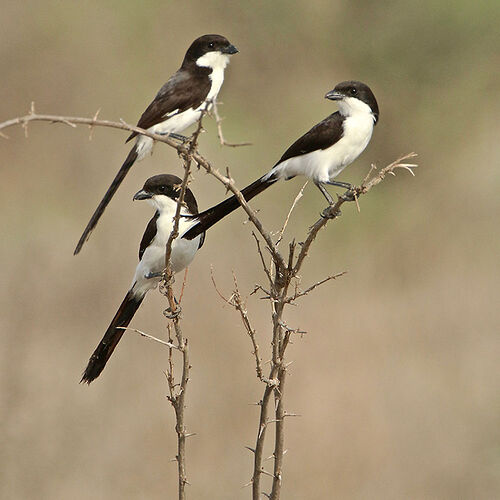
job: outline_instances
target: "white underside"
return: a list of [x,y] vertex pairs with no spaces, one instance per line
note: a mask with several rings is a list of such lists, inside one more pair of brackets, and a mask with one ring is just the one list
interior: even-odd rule
[[267,175],[277,174],[278,178],[287,179],[297,175],[302,175],[311,179],[315,182],[324,183],[331,181],[361,154],[369,143],[373,130],[374,123],[372,114],[358,113],[352,116],[346,117],[344,123],[344,136],[337,142],[328,148],[288,159],[275,166]]
[[[156,222],[157,224],[157,233],[151,244],[147,247],[136,269],[132,285],[133,290],[135,295],[141,296],[151,289],[156,287],[161,278],[146,278],[146,276],[152,273],[161,273],[165,268],[165,256],[166,244],[173,228],[173,220],[174,219],[177,203],[165,196],[155,196],[152,200],[153,205],[160,210],[160,215]],[[174,273],[178,273],[188,266],[192,261],[199,247],[201,235],[191,240],[186,240],[179,237],[174,240],[172,244],[171,265]],[[179,234],[181,235],[194,225],[195,221],[191,219],[181,218],[179,222]],[[186,210],[182,209],[181,214],[189,214]]]
[[[204,102],[196,109],[191,108],[180,113],[176,110],[169,113],[164,121],[149,128],[149,132],[157,134],[180,133],[190,126],[197,122],[201,116],[203,110],[211,108],[213,101],[217,96],[220,90],[224,80],[224,70],[229,61],[229,56],[218,52],[210,52],[199,58],[197,62],[198,66],[208,67],[212,68],[212,72],[209,76],[211,83],[210,89]],[[137,155],[138,153],[137,161],[139,161],[152,152],[154,142],[151,138],[140,135],[136,141]]]

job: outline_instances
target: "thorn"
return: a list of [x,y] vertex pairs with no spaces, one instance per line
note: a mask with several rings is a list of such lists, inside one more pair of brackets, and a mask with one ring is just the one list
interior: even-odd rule
[[194,436],[196,436],[196,433],[188,433],[183,437],[188,438]]
[[[89,141],[93,140],[92,139],[94,127],[94,124],[92,124],[90,125],[89,126],[90,131],[89,136]],[[99,108],[96,112],[94,116],[93,115],[93,119],[94,123],[96,121],[101,110],[101,108]]]
[[73,128],[77,128],[77,125],[67,120],[61,120],[61,122]]
[[9,136],[8,136],[2,132],[0,130],[0,137],[4,138],[5,139],[9,139]]
[[360,213],[361,212],[359,203],[357,194],[355,192],[354,194],[354,198],[356,205],[358,213]]
[[242,486],[242,489],[247,487],[253,484],[253,478],[251,481]]
[[255,454],[256,450],[248,446],[246,446],[244,447],[250,451]]
[[28,121],[23,121],[22,123],[22,127],[24,130],[25,138],[28,138]]
[[267,471],[262,468],[260,469],[260,473],[267,475],[271,477],[275,478],[275,475],[274,474]]
[[260,439],[264,430],[265,430],[267,424],[262,424],[259,430],[259,433],[258,438]]
[[35,113],[35,103],[33,100],[31,103],[30,110],[29,114],[32,115],[36,114]]
[[271,498],[270,494],[269,494],[265,492],[261,492],[262,494],[263,495],[268,498]]

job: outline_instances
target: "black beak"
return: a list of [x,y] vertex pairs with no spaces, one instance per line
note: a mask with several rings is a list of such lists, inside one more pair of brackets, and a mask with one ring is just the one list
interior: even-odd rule
[[221,51],[224,53],[231,55],[238,53],[239,51],[234,45],[230,44],[230,45],[226,47]]
[[324,97],[330,100],[342,100],[345,96],[341,93],[335,90],[330,90]]
[[133,200],[142,200],[151,199],[153,195],[143,189],[142,189],[136,193],[133,197]]

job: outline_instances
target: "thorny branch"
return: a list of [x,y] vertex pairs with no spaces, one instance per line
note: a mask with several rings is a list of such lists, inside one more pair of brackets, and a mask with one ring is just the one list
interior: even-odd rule
[[[178,232],[179,218],[192,160],[225,186],[228,191],[235,195],[265,243],[267,251],[271,254],[272,265],[267,267],[258,237],[253,233],[257,243],[257,249],[268,283],[267,288],[257,284],[254,291],[262,290],[271,304],[272,316],[271,365],[268,377],[264,376],[257,338],[257,334],[250,321],[246,305],[239,290],[237,281],[234,275],[234,290],[230,298],[226,299],[217,289],[218,294],[239,312],[246,331],[251,339],[258,377],[265,385],[263,396],[259,403],[260,413],[255,448],[246,447],[254,453],[254,469],[251,483],[253,500],[260,500],[261,495],[278,500],[281,492],[284,450],[284,417],[295,415],[284,410],[284,392],[288,364],[284,358],[292,335],[302,331],[287,327],[283,317],[285,306],[308,294],[319,286],[344,274],[338,273],[324,278],[303,291],[299,289],[300,278],[299,273],[318,232],[330,222],[340,216],[340,206],[353,197],[359,209],[358,198],[367,193],[389,174],[395,175],[395,170],[402,168],[412,173],[416,165],[405,161],[415,157],[415,152],[405,155],[374,174],[377,168],[373,165],[362,183],[338,198],[310,228],[305,241],[299,243],[300,249],[297,254],[297,245],[294,240],[289,244],[287,259],[277,250],[292,211],[301,197],[302,191],[298,194],[276,240],[264,228],[253,209],[251,209],[234,183],[228,169],[226,176],[219,172],[196,149],[198,136],[201,131],[201,123],[190,141],[186,143],[178,143],[171,138],[153,133],[127,124],[123,121],[115,122],[97,119],[98,113],[92,118],[70,117],[36,114],[33,103],[27,115],[0,123],[0,136],[7,138],[1,130],[14,125],[22,125],[27,136],[29,123],[33,121],[45,121],[65,124],[72,127],[82,124],[91,128],[99,126],[134,131],[175,148],[184,162],[185,168],[174,229],[167,245],[167,262],[171,251],[171,244]],[[166,374],[170,393],[169,397],[176,414],[176,428],[178,439],[179,499],[185,499],[184,487],[187,483],[185,467],[185,441],[188,436],[184,423],[184,399],[189,373],[188,341],[183,337],[179,322],[179,308],[175,302],[172,289],[172,274],[167,264],[162,288],[169,301],[169,308],[165,313],[173,322],[168,324],[169,341],[173,346],[172,325],[175,331],[176,349],[182,353],[183,363],[180,384],[174,381],[173,353],[174,347],[169,347],[169,359]],[[263,468],[265,439],[267,428],[271,423],[275,423],[274,464],[272,473]],[[272,488],[270,493],[262,492],[261,475],[272,477]],[[221,143],[226,145],[220,126],[221,121],[215,105],[214,110]],[[274,398],[274,418],[269,418],[271,397]],[[288,294],[293,282],[295,284],[293,293]]]
[[100,126],[119,129],[138,133],[151,138],[156,141],[165,143],[177,150],[180,156],[187,155],[199,166],[203,168],[225,186],[227,190],[234,194],[252,222],[266,243],[272,255],[274,263],[280,274],[284,269],[284,263],[280,254],[274,250],[274,245],[271,236],[263,227],[254,210],[250,208],[240,191],[235,187],[233,179],[228,175],[221,174],[217,169],[213,167],[209,161],[199,154],[195,149],[190,153],[190,145],[176,142],[175,140],[167,136],[153,133],[141,128],[129,125],[122,120],[119,122],[114,122],[106,120],[98,120],[95,118],[69,117],[54,115],[43,115],[35,113],[34,108],[34,103],[32,106],[31,111],[26,115],[19,117],[0,123],[0,131],[11,126],[20,125],[24,127],[27,135],[28,122],[37,121],[44,121],[54,123],[62,123],[74,127],[79,124],[88,125],[94,127]]
[[[284,403],[285,384],[288,364],[285,360],[286,350],[293,334],[304,333],[300,330],[289,328],[283,319],[286,304],[292,304],[298,299],[307,295],[318,287],[345,274],[345,272],[336,273],[320,280],[302,291],[299,287],[300,281],[299,273],[311,246],[321,228],[340,215],[340,206],[348,200],[348,194],[339,197],[336,203],[326,209],[321,218],[312,225],[304,242],[299,243],[300,249],[297,256],[297,244],[293,241],[289,243],[287,258],[278,252],[278,247],[291,214],[302,194],[303,187],[296,197],[274,244],[274,248],[267,248],[273,256],[273,263],[284,262],[281,272],[273,273],[273,266],[269,267],[266,262],[257,236],[252,233],[256,241],[258,255],[268,282],[268,286],[256,285],[252,293],[261,290],[270,302],[272,313],[271,369],[267,378],[258,374],[261,381],[265,383],[264,394],[259,404],[260,414],[255,447],[247,447],[254,455],[254,469],[251,482],[253,500],[259,500],[262,494],[271,499],[278,500],[281,496],[283,458],[286,451],[284,447],[284,417],[296,414],[285,412]],[[374,165],[359,187],[353,188],[353,195],[355,199],[369,191],[383,180],[388,173],[394,175],[394,171],[399,168],[403,168],[411,172],[417,165],[404,162],[416,155],[412,153],[402,157],[379,171],[377,175],[371,175],[377,170]],[[255,330],[251,325],[247,308],[243,300],[235,277],[234,288],[230,299],[225,299],[217,289],[219,294],[240,313],[245,329],[250,336],[255,356],[257,343]],[[273,460],[274,465],[272,474],[263,468],[265,439],[268,425],[275,423]],[[262,492],[261,475],[272,477],[271,493]],[[274,397],[274,418],[269,418],[271,398]],[[295,284],[293,293],[288,292],[293,283]],[[260,357],[256,355],[256,362],[260,364]],[[274,256],[273,251],[279,255],[278,260]]]
[[[186,469],[186,440],[189,435],[186,431],[185,418],[185,399],[190,368],[189,359],[188,340],[184,337],[180,324],[180,304],[176,303],[173,290],[174,276],[171,266],[171,257],[173,241],[179,236],[179,224],[186,191],[189,180],[193,153],[196,149],[199,136],[202,130],[202,113],[196,130],[189,140],[189,147],[187,153],[181,153],[181,157],[184,163],[184,176],[180,187],[173,227],[166,244],[165,263],[165,269],[160,289],[162,293],[166,296],[170,306],[163,314],[173,322],[167,326],[169,341],[172,345],[172,325],[175,332],[176,346],[170,347],[167,369],[165,373],[169,390],[168,399],[173,406],[176,418],[176,430],[178,441],[178,451],[176,457],[178,465],[178,499],[182,500],[186,499],[185,488],[188,483]],[[173,351],[174,347],[182,353],[182,370],[180,383],[176,385],[174,373]],[[185,284],[185,280],[182,289],[182,294]]]

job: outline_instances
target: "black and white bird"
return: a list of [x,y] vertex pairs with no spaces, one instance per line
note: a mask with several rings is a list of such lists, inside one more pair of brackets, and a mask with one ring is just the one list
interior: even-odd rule
[[[100,375],[124,332],[120,327],[127,327],[141,304],[147,292],[157,286],[161,278],[161,274],[165,267],[166,243],[172,231],[182,180],[174,175],[163,174],[154,176],[148,179],[141,190],[134,195],[133,200],[148,200],[156,210],[155,214],[148,224],[140,244],[139,255],[139,262],[134,275],[131,286],[102,339],[92,355],[82,377],[81,381],[89,384]],[[171,249],[171,268],[174,273],[178,273],[190,264],[199,248],[203,245],[205,234],[201,233],[195,238],[188,240],[182,238],[183,233],[193,225],[193,221],[185,217],[181,217],[179,221],[179,237],[173,240]],[[185,216],[192,216],[198,213],[197,202],[191,190],[187,188],[185,192],[184,205],[181,210],[181,214]]]
[[[230,56],[238,52],[237,48],[228,41],[223,35],[209,34],[200,37],[193,41],[186,54],[180,68],[161,88],[154,99],[144,112],[136,125],[152,133],[170,135],[175,138],[183,138],[178,134],[199,120],[203,111],[209,110],[220,90],[224,79],[224,71],[229,62]],[[128,138],[127,142],[136,137],[135,144],[92,216],[77,244],[74,254],[78,254],[98,222],[108,204],[135,161],[140,161],[152,151],[154,141],[150,138],[133,132]]]
[[[289,147],[271,170],[241,191],[247,202],[280,179],[288,180],[298,175],[304,175],[312,180],[331,205],[334,201],[323,185],[333,185],[348,189],[353,188],[350,184],[333,180],[362,153],[370,141],[374,127],[379,117],[379,108],[374,94],[366,84],[358,81],[346,81],[340,83],[331,91],[326,94],[326,98],[338,102],[339,109],[312,128]],[[217,222],[240,206],[238,199],[233,196],[195,216],[196,224],[184,234],[183,238],[188,239],[197,237]]]

